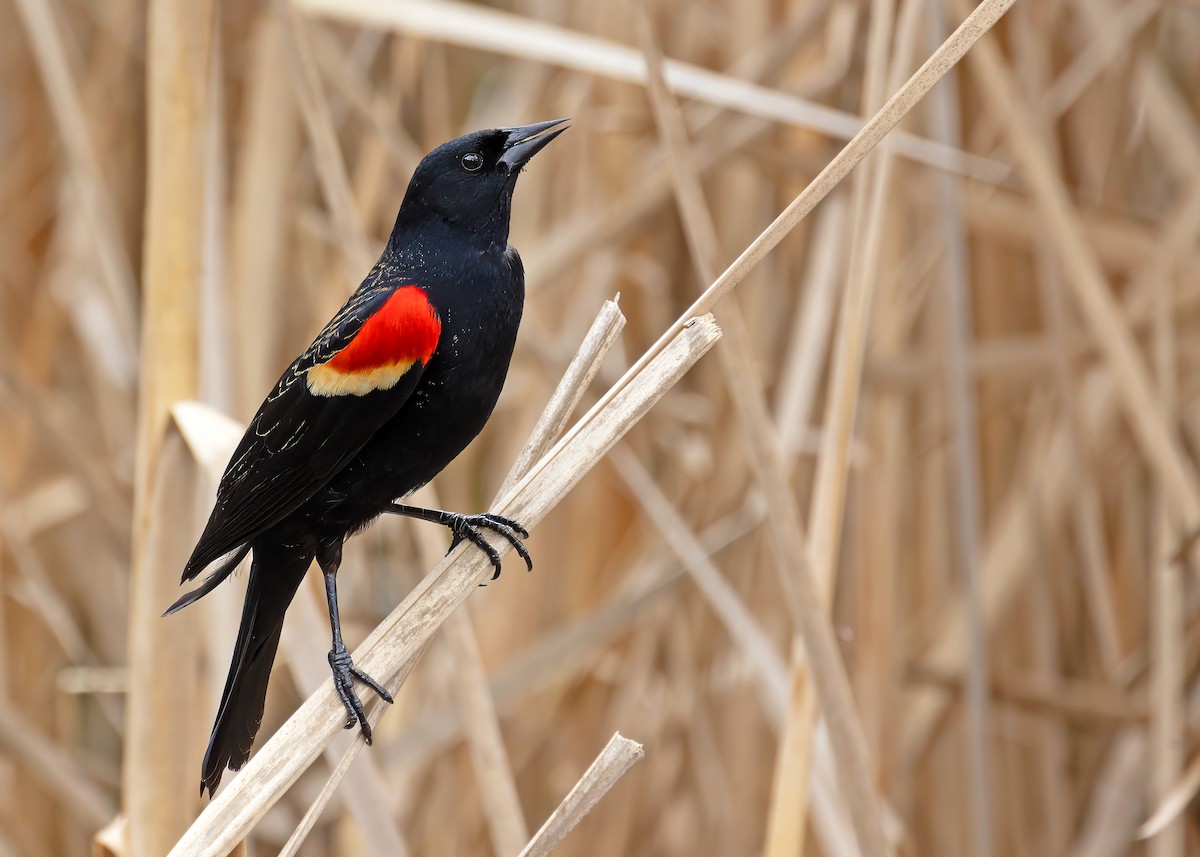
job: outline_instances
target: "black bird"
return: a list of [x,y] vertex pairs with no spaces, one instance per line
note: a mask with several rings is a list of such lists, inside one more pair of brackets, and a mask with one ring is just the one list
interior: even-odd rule
[[212,514],[182,573],[185,583],[221,560],[201,585],[168,608],[167,615],[187,606],[220,584],[249,552],[254,553],[233,659],[203,763],[201,793],[214,794],[226,767],[236,770],[247,760],[262,717],[267,685],[286,611],[314,557],[324,574],[333,643],[328,658],[337,692],[347,711],[346,729],[358,724],[368,744],[372,733],[352,680],[357,678],[390,704],[388,691],[354,665],[341,637],[336,587],[344,540],[387,512],[445,525],[453,534],[452,548],[465,539],[485,550],[499,575],[500,558],[479,532],[485,528],[501,534],[533,568],[521,540],[529,535],[517,522],[495,515],[464,515],[396,503],[434,477],[478,435],[495,406],[505,380],[523,309],[524,275],[521,259],[508,241],[512,197],[521,168],[564,129],[558,120],[518,127],[480,131],[446,143],[426,155],[413,174],[385,250],[362,284],[306,351],[289,366],[252,419],[221,480]]

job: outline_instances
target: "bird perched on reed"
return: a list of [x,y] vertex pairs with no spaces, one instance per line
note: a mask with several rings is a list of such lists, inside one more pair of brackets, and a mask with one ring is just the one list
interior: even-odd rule
[[336,585],[344,540],[383,514],[405,515],[449,527],[455,545],[466,539],[488,554],[498,575],[501,561],[480,530],[492,530],[507,539],[532,569],[521,524],[493,514],[467,515],[403,505],[397,501],[432,479],[480,432],[492,412],[504,383],[523,311],[524,266],[508,239],[512,200],[519,173],[531,158],[566,128],[561,119],[526,126],[479,131],[445,143],[428,154],[414,172],[385,249],[358,289],[308,348],[285,371],[251,421],[220,482],[214,509],[182,573],[186,583],[217,562],[204,582],[168,608],[168,615],[194,602],[220,584],[249,553],[253,559],[232,662],[202,767],[201,792],[214,793],[226,767],[236,770],[247,760],[261,721],[269,676],[287,609],[314,557],[323,572],[332,632],[329,660],[335,687],[347,711],[346,729],[357,723],[369,744],[372,732],[354,685],[356,678],[390,703],[388,691],[354,665],[341,636]]

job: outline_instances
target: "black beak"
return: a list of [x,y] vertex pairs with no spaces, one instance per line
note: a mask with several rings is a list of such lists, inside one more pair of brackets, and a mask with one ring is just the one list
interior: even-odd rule
[[501,129],[507,136],[504,150],[499,162],[505,164],[511,173],[519,171],[532,157],[567,128],[559,128],[550,133],[542,133],[569,120],[565,118],[516,127]]

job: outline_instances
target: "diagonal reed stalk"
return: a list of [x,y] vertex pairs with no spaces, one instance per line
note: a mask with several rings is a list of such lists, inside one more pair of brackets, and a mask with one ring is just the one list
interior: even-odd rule
[[643,749],[641,745],[617,733],[612,738],[576,784],[525,848],[520,852],[519,857],[546,857],[628,770],[643,757]]

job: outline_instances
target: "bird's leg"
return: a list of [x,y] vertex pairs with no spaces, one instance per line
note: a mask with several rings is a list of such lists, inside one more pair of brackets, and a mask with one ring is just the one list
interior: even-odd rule
[[448,554],[464,540],[470,541],[487,555],[494,569],[492,580],[497,578],[501,571],[501,560],[499,555],[479,531],[486,529],[497,533],[507,540],[526,563],[528,571],[533,569],[532,558],[521,541],[529,536],[528,531],[518,522],[502,516],[489,513],[474,515],[466,515],[435,509],[428,509],[393,503],[386,508],[388,512],[442,525],[450,529],[453,536]]
[[335,689],[347,712],[346,729],[350,729],[358,722],[366,744],[370,745],[372,741],[372,731],[362,703],[354,689],[353,678],[358,678],[390,705],[394,699],[380,684],[353,664],[350,654],[344,644],[341,632],[336,585],[336,578],[341,559],[341,539],[335,542],[322,542],[318,550],[317,559],[323,573],[332,634],[332,648],[328,655],[328,661],[332,670]]

